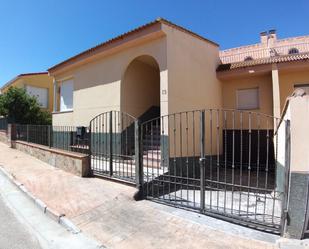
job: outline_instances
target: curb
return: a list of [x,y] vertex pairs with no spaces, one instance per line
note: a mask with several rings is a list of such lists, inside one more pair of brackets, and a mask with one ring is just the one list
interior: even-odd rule
[[61,225],[69,231],[74,234],[77,234],[81,232],[81,231],[75,224],[65,217],[65,214],[61,214],[47,206],[41,199],[35,197],[23,184],[16,180],[14,176],[6,171],[0,164],[0,172],[12,183],[20,190],[32,201],[33,201],[36,206],[46,215]]

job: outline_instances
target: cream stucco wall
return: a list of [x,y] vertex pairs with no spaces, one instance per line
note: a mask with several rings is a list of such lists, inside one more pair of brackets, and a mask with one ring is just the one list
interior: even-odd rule
[[[168,134],[169,140],[169,152],[171,157],[188,156],[200,156],[200,112],[190,112],[194,110],[199,110],[207,108],[222,108],[222,92],[221,83],[217,78],[216,73],[216,69],[219,63],[219,51],[218,46],[209,42],[202,40],[191,35],[174,29],[168,26],[164,26],[164,31],[167,35],[167,54],[168,76],[168,89],[162,89],[167,91],[165,98],[167,98],[168,113],[171,114],[180,112],[189,111],[188,114],[178,114],[169,118],[168,123],[166,119],[162,128],[165,134]],[[205,146],[208,149],[204,152],[210,155],[210,139],[207,139]],[[216,145],[213,143],[212,153],[216,152]],[[214,129],[212,132],[214,138],[216,135]],[[211,132],[206,128],[207,135]]]
[[165,26],[163,31],[167,33],[167,53],[168,75],[168,87],[167,91],[168,99],[168,112],[173,113],[181,111],[191,110],[205,108],[222,108],[221,82],[217,78],[216,73],[216,69],[219,64],[219,50],[217,46],[213,44],[194,37],[186,33],[174,29],[168,26]]
[[291,98],[289,105],[290,105],[291,134],[291,172],[309,172],[309,153],[308,155],[309,143],[304,141],[309,141],[309,133],[308,129],[309,123],[309,96],[305,96],[301,97]]
[[[59,74],[54,73],[55,78],[59,83],[63,79],[72,77],[74,81],[73,112],[73,121],[72,125],[88,125],[90,120],[98,114],[110,110],[119,110],[125,106],[121,102],[123,99],[120,92],[127,95],[124,84],[124,74],[129,64],[136,58],[143,55],[148,55],[154,58],[159,65],[160,75],[160,99],[161,115],[182,111],[206,108],[222,108],[222,102],[221,83],[216,76],[216,68],[219,63],[218,47],[213,44],[192,36],[169,26],[163,25],[162,29],[166,36],[160,37],[143,43],[139,43],[131,47],[107,56],[97,57],[95,61],[88,62],[70,71]],[[141,112],[133,111],[136,116]],[[141,92],[145,91],[141,88]]]
[[[222,81],[223,91],[222,90],[223,102],[223,109],[237,109],[237,90],[242,89],[259,88],[259,109],[250,110],[248,111],[262,113],[268,115],[272,115],[273,111],[272,80],[271,73],[263,75],[251,75],[244,77],[240,77]],[[260,115],[260,121],[262,122],[260,128],[272,128],[272,120],[269,118]],[[257,128],[258,124],[256,114],[252,114],[252,119],[251,128]],[[249,119],[248,115],[244,116],[243,124],[244,128],[249,128]],[[240,118],[238,116],[236,125],[239,126]],[[269,124],[266,123],[269,122]]]
[[287,97],[291,95],[295,89],[294,90],[294,85],[297,84],[309,84],[309,71],[308,69],[304,69],[302,70],[298,70],[290,71],[292,70],[285,71],[281,71],[279,70],[280,93],[280,99],[281,111],[283,108]]
[[[58,83],[62,81],[60,80],[72,77],[74,81],[73,108],[73,114],[65,114],[61,116],[66,119],[66,115],[72,115],[72,123],[70,124],[75,126],[80,125],[88,126],[91,119],[102,112],[121,109],[121,95],[122,81],[126,70],[131,61],[142,55],[148,55],[153,57],[158,64],[162,75],[166,74],[166,37],[160,37],[160,38],[141,44],[129,48],[115,54],[101,57],[95,61],[87,63],[72,70],[59,74],[54,74],[54,75]],[[164,82],[164,78],[160,80]],[[53,115],[56,117],[57,113]]]
[[251,110],[252,111],[260,112],[265,114],[272,115],[273,110],[272,95],[272,82],[271,73],[266,75],[262,75],[258,76],[253,75],[251,76],[222,81],[223,91],[222,90],[223,98],[223,108],[228,109],[237,109],[237,98],[236,94],[238,90],[242,89],[257,88],[259,89],[259,109]]
[[52,125],[55,126],[73,126],[74,124],[73,116],[73,112],[64,112],[62,113],[54,113],[52,119]]

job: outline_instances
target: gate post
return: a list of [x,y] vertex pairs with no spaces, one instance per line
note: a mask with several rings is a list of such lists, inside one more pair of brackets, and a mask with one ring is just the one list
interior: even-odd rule
[[309,227],[307,222],[306,224],[306,215],[308,218],[308,212],[309,184],[309,159],[308,155],[309,147],[309,123],[308,106],[309,96],[307,95],[300,94],[296,91],[289,99],[286,114],[284,119],[290,119],[290,135],[291,139],[290,152],[290,161],[289,184],[287,203],[287,219],[286,223],[285,236],[296,239],[308,238],[309,234]]
[[205,112],[204,110],[200,112],[200,157],[199,161],[200,167],[200,211],[203,212],[204,212],[205,206]]
[[92,176],[93,175],[92,166],[92,150],[91,146],[92,140],[91,135],[92,137],[91,130],[92,122],[90,122],[89,127],[88,148],[88,176]]
[[27,143],[29,143],[29,126],[27,123],[26,128],[26,133],[27,139]]
[[140,122],[139,120],[135,120],[134,124],[135,128],[135,164],[136,182],[136,186],[138,190],[136,194],[135,192],[134,198],[135,200],[139,200],[143,199],[143,175],[144,177],[143,170],[143,165],[142,154],[141,141],[142,137],[141,136],[141,129]]
[[51,147],[51,132],[52,128],[51,130],[51,125],[48,125],[48,145],[50,149]]
[[109,126],[110,140],[110,156],[109,154],[110,158],[109,163],[110,172],[110,176],[113,176],[113,156],[112,158],[113,152],[113,132],[112,128],[113,124],[112,120],[113,121],[112,117],[113,115],[112,116],[113,111],[110,111],[110,113],[109,118],[110,118],[109,122]]
[[290,132],[290,120],[286,120],[285,133],[285,164],[284,183],[284,189],[283,187],[284,194],[282,202],[281,224],[281,229],[280,233],[282,237],[283,236],[285,232],[286,228],[286,223],[288,216],[288,201],[289,187],[290,167],[290,155],[291,151],[290,146],[291,146],[290,141],[291,143]]

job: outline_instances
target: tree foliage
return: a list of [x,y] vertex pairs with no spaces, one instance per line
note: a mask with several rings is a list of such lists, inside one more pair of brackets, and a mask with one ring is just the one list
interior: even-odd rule
[[11,87],[7,91],[0,96],[0,115],[8,118],[9,122],[23,124],[43,124],[41,125],[51,124],[51,115],[48,111],[42,110],[36,98],[36,97],[31,96],[26,93],[25,89],[21,88]]

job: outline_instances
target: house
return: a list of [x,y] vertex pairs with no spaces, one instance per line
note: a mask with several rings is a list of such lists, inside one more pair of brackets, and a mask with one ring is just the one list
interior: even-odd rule
[[61,94],[54,97],[53,125],[79,125],[88,126],[91,119],[102,112],[113,110],[125,112],[137,118],[142,116],[153,107],[157,107],[157,111],[162,115],[179,111],[196,109],[206,107],[220,108],[222,104],[222,89],[221,84],[216,75],[216,68],[220,64],[219,51],[219,45],[188,30],[163,19],[159,19],[101,44],[48,69],[50,76],[54,78],[54,92]]
[[[92,174],[134,182],[143,189],[142,193],[148,198],[195,210],[268,232],[283,233],[284,227],[287,192],[286,188],[289,170],[286,148],[289,142],[284,131],[289,131],[287,123],[279,120],[284,108],[286,99],[297,87],[309,92],[309,36],[278,39],[275,30],[260,33],[261,43],[220,51],[218,44],[164,19],[158,19],[152,22],[89,49],[48,69],[49,75],[53,77],[54,95],[53,125],[65,127],[80,126],[88,127],[88,144],[82,148],[88,154]],[[75,132],[57,131],[58,141],[65,140],[74,149],[73,137],[84,138],[80,128]]]
[[275,30],[260,33],[261,43],[219,51],[219,45],[188,30],[163,19],[159,19],[98,45],[48,69],[50,76],[54,78],[54,86],[55,90],[53,120],[53,125],[81,125],[88,126],[91,119],[100,113],[110,110],[117,110],[126,112],[137,118],[142,116],[151,106],[160,107],[161,116],[182,111],[204,108],[220,108],[252,110],[279,117],[287,97],[298,87],[306,88],[309,81],[309,36],[296,37],[284,39],[278,39]]
[[304,36],[282,39],[278,39],[275,29],[268,32],[262,32],[260,35],[260,43],[220,51],[220,59],[222,63],[217,67],[217,77],[222,84],[223,107],[227,108],[253,110],[275,116],[280,117],[287,97],[297,88],[303,88],[308,94],[309,80],[309,36]]
[[37,99],[42,108],[51,112],[53,109],[53,79],[49,76],[47,72],[37,72],[35,73],[27,73],[21,74],[17,76],[8,82],[1,88],[1,92],[4,93],[11,87],[20,87],[25,89],[27,93],[33,96],[37,97]]

